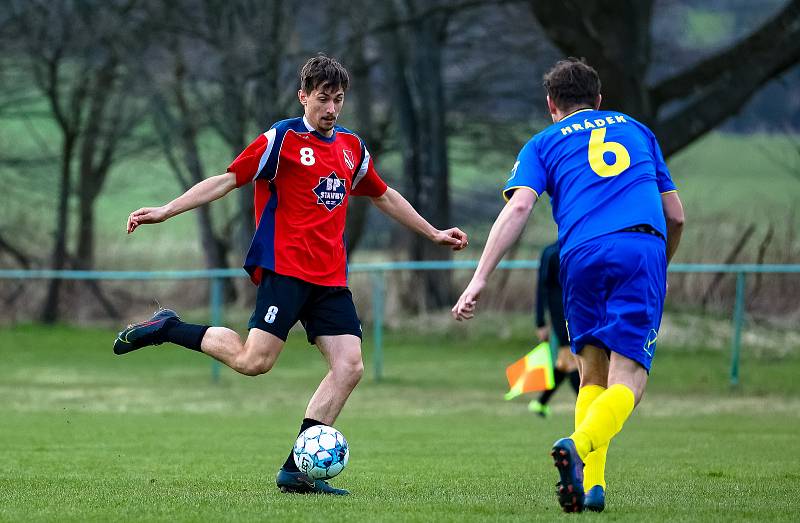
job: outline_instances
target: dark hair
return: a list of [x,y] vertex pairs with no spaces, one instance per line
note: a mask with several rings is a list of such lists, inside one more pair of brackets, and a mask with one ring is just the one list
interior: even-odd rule
[[543,85],[550,98],[560,110],[566,110],[583,105],[593,107],[600,92],[601,84],[597,71],[586,63],[582,58],[569,57],[565,60],[558,61],[543,77]]
[[344,66],[336,60],[320,53],[307,61],[300,70],[300,85],[302,90],[307,94],[311,93],[314,89],[321,88],[324,90],[337,90],[340,88],[347,92],[350,80],[348,73]]

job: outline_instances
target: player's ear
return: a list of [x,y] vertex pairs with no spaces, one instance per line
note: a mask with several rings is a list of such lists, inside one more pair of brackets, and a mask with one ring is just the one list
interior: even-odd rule
[[602,95],[599,93],[596,99],[594,106],[595,110],[598,110],[600,107],[602,100]]
[[555,104],[552,100],[549,95],[546,95],[547,105],[548,105],[548,109],[551,115],[555,115],[557,111],[557,108]]
[[307,104],[307,96],[303,89],[299,89],[301,90],[298,90],[298,98],[300,103],[304,106]]

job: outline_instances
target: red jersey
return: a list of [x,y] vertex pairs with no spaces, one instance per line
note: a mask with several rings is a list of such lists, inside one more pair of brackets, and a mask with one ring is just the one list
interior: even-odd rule
[[347,286],[347,272],[345,224],[349,195],[379,197],[385,193],[387,186],[374,169],[373,161],[361,139],[349,130],[336,126],[330,139],[319,133],[303,117],[278,122],[271,129],[254,140],[227,168],[236,175],[237,186],[255,183],[255,211],[256,231],[244,264],[254,283],[260,283],[261,271],[265,269],[321,286]]

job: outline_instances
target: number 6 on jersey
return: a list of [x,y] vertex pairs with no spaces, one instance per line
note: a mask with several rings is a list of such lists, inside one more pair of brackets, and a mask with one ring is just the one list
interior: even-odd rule
[[[621,143],[609,141],[609,142],[604,141],[607,129],[604,127],[592,130],[590,137],[588,149],[588,158],[591,169],[600,177],[613,177],[619,175],[631,165],[630,156],[627,150]],[[606,163],[604,156],[607,151],[613,153],[615,157],[614,162],[610,164]]]

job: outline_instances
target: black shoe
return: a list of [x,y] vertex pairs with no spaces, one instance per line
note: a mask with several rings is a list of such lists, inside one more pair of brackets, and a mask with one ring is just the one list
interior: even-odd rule
[[115,341],[113,349],[114,353],[118,355],[125,354],[143,347],[153,345],[158,345],[166,341],[163,337],[163,328],[167,322],[173,319],[180,320],[176,312],[170,309],[161,309],[148,320],[129,326],[119,333]]
[[349,491],[332,487],[325,481],[321,480],[313,480],[300,471],[294,472],[281,468],[278,473],[276,479],[276,483],[281,492],[288,493],[311,494],[348,495]]

